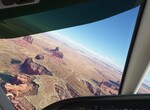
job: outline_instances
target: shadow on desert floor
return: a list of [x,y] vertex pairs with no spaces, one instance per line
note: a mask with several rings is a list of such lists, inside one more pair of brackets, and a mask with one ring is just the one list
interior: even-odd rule
[[0,85],[4,85],[6,82],[10,82],[10,81],[13,77],[12,76],[5,73],[0,73]]

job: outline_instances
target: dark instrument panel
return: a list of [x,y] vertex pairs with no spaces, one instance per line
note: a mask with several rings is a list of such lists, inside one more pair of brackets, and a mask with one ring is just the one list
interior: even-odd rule
[[150,110],[150,95],[132,95],[128,96],[124,95],[122,96],[109,96],[91,97],[86,97],[70,99],[58,102],[51,105],[43,109],[44,110]]

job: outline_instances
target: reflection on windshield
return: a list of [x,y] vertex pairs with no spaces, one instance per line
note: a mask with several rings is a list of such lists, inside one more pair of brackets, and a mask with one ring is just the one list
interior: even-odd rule
[[18,110],[38,110],[43,108],[57,101],[72,98],[84,96],[117,95],[119,89],[123,70],[127,54],[133,31],[137,15],[138,8],[136,8],[115,16],[101,21],[93,23],[61,30],[33,35],[25,36],[19,38],[13,39],[0,39],[0,82],[3,89],[10,100],[14,106]]

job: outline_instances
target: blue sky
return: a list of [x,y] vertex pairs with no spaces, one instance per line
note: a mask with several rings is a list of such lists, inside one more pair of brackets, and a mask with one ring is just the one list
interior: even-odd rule
[[147,71],[145,78],[147,81],[150,81],[150,61],[146,69],[147,69],[146,73]]
[[102,56],[107,60],[108,60],[112,63],[120,67],[120,68],[124,68],[125,63],[127,54],[132,36],[136,20],[138,13],[139,7],[138,7],[136,8],[135,8],[117,15],[100,21],[84,25],[68,28],[63,29],[54,31],[51,33],[56,33],[62,36],[66,39],[69,39],[86,48]]
[[146,76],[145,79],[149,81],[150,81],[150,71],[149,71]]

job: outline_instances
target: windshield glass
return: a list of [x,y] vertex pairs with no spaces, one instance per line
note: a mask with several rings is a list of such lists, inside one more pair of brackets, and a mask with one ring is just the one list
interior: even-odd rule
[[[135,8],[127,11],[109,18],[99,21],[92,23],[64,29],[33,35],[18,37],[20,38],[8,39],[0,39],[0,82],[3,89],[10,100],[16,109],[21,110],[26,109],[28,110],[41,109],[55,102],[66,99],[84,96],[116,95],[118,92],[127,55],[133,32],[135,25],[136,20],[139,9],[139,7]],[[22,27],[24,22],[18,21],[13,23],[22,23]],[[1,24],[5,26],[5,23]]]

